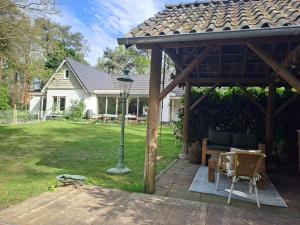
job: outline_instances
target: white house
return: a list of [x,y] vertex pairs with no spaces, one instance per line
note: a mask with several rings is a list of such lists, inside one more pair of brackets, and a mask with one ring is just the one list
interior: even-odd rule
[[[31,92],[30,110],[31,114],[38,114],[43,118],[50,116],[56,115],[69,111],[73,101],[84,101],[87,110],[92,111],[94,117],[105,115],[115,117],[121,112],[120,101],[120,92],[116,75],[111,75],[100,71],[93,67],[80,63],[69,58],[66,58],[40,92]],[[128,118],[145,118],[147,115],[147,110],[149,87],[149,75],[132,75],[134,81],[131,88],[130,95],[127,101],[127,108],[126,113]],[[180,98],[184,93],[182,89],[177,88],[164,99],[162,110],[162,122],[178,121],[178,111],[180,107]]]

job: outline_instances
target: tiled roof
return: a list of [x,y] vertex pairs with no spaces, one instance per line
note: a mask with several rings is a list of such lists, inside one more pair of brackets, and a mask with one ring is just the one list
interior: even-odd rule
[[95,68],[88,65],[83,64],[74,60],[70,58],[66,58],[66,61],[75,73],[80,81],[84,86],[87,90],[88,92],[92,92],[95,90],[107,90],[112,89],[112,82],[111,77],[109,74],[100,71]]
[[[83,64],[70,58],[66,58],[66,61],[68,64],[76,74],[78,78],[85,88],[91,93],[95,90],[119,90],[119,84],[117,80],[118,75],[113,75],[102,72],[95,68],[88,65]],[[149,91],[149,81],[150,75],[133,75],[132,77],[134,81],[131,88],[131,92],[137,94],[148,95]],[[174,89],[175,96],[182,96],[181,89],[179,87]],[[171,80],[166,80],[166,86],[170,81]]]
[[227,31],[228,30],[234,31],[251,29],[270,28],[300,25],[300,0],[213,0],[210,1],[198,1],[191,3],[185,3],[174,5],[166,5],[165,9],[132,30],[125,36],[130,37],[138,37],[180,34]]
[[[131,93],[138,94],[148,95],[149,91],[149,85],[150,75],[134,75],[130,77],[134,80],[133,84],[132,82]],[[173,96],[180,97],[184,95],[184,91],[182,88],[178,87],[176,87],[172,92]],[[119,76],[113,75],[112,74],[113,86],[113,90],[119,90],[119,84],[117,80],[117,77]],[[165,86],[167,86],[171,81],[171,80],[166,77]]]

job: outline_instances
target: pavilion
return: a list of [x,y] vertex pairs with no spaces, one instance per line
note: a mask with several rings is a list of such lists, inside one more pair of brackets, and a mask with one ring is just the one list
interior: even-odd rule
[[[144,180],[146,193],[153,193],[155,188],[155,175],[159,111],[160,101],[178,85],[185,86],[185,101],[182,158],[188,154],[189,132],[189,113],[201,100],[196,101],[191,107],[189,99],[191,87],[211,86],[212,90],[219,86],[238,86],[253,101],[266,117],[266,129],[265,140],[267,152],[272,149],[274,136],[273,127],[276,114],[283,111],[295,98],[291,99],[276,109],[274,103],[275,92],[277,87],[291,87],[300,93],[300,2],[296,0],[213,0],[209,1],[199,1],[175,5],[166,5],[165,9],[132,30],[123,38],[118,39],[119,44],[123,44],[128,47],[134,45],[141,49],[151,49],[151,68],[150,77],[148,122],[147,127],[147,146],[145,152],[145,161]],[[162,50],[172,59],[176,66],[176,75],[172,82],[162,90],[160,90],[162,59]],[[268,103],[266,109],[253,98],[246,88],[253,86],[268,87]]]

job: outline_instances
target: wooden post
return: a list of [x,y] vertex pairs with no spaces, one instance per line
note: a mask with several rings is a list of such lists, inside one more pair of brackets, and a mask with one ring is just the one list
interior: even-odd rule
[[274,120],[275,100],[276,89],[275,82],[273,79],[270,79],[269,85],[268,96],[267,114],[266,121],[266,135],[265,133],[266,153],[267,155],[271,154],[272,151],[274,146],[273,147],[274,137]]
[[162,63],[162,50],[158,47],[152,47],[151,59],[150,80],[149,93],[148,108],[147,131],[147,145],[145,150],[144,185],[144,189],[145,193],[150,193],[150,194],[155,192],[155,178],[156,162],[157,140],[159,116],[160,102],[159,98],[160,90],[161,71]]
[[197,105],[203,101],[217,88],[218,84],[219,83],[215,84],[211,89],[209,89],[207,93],[206,93],[193,103],[192,106],[190,106],[189,110],[192,111]]
[[106,97],[105,110],[105,114],[107,114],[108,104],[108,97]]
[[136,111],[137,109],[136,116],[137,121],[139,118],[139,97],[137,97],[137,107]]
[[300,130],[297,130],[298,134],[298,171],[300,174]]
[[116,118],[118,116],[118,112],[119,104],[118,97],[116,97],[116,105],[115,112]]
[[189,135],[189,121],[190,103],[191,84],[189,80],[190,79],[186,79],[185,86],[184,106],[184,114],[183,129],[183,133],[182,148],[182,152],[179,156],[179,158],[186,159],[188,154]]

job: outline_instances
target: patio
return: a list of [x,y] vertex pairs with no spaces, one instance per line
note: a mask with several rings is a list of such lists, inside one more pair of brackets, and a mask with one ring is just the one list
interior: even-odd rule
[[[160,176],[156,183],[156,190],[155,194],[161,196],[172,197],[201,202],[207,202],[220,205],[220,207],[227,206],[226,202],[228,198],[219,196],[189,191],[189,188],[200,165],[192,164],[186,160],[179,159],[167,170]],[[299,174],[293,173],[288,173],[286,170],[281,172],[270,172],[268,175],[274,185],[287,204],[288,208],[279,207],[262,205],[260,209],[258,209],[255,203],[232,199],[231,206],[245,210],[250,210],[257,213],[270,213],[283,216],[286,216],[290,218],[300,218],[300,200],[299,193],[300,183]]]
[[[86,187],[77,189],[72,187],[60,188],[54,192],[48,192],[19,204],[0,211],[0,224],[7,225],[19,225],[35,224],[40,225],[45,224],[49,225],[66,224],[70,225],[93,224],[125,224],[152,224],[177,225],[192,224],[211,225],[220,224],[241,225],[259,225],[300,224],[300,219],[283,217],[276,215],[268,216],[262,211],[253,211],[246,209],[239,209],[235,207],[218,205],[213,203],[206,203],[161,196],[132,193],[116,190],[91,187]],[[184,166],[185,162],[180,162],[179,165]]]

